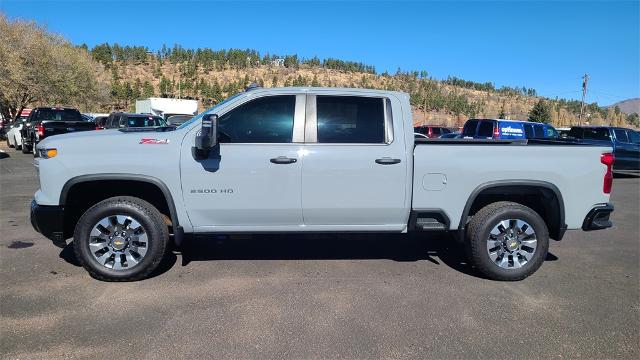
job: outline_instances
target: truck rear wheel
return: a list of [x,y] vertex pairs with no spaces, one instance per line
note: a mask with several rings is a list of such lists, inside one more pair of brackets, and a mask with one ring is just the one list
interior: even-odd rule
[[549,233],[545,222],[534,210],[521,204],[510,202],[497,202],[486,206],[477,212],[473,217],[467,229],[468,254],[472,263],[480,273],[490,279],[508,281],[522,280],[535,272],[542,264],[547,255],[549,243]]
[[146,201],[133,197],[113,197],[96,204],[85,212],[77,223],[74,233],[74,250],[78,259],[91,276],[97,279],[107,281],[135,281],[149,276],[159,265],[165,256],[169,248],[169,237],[168,230],[160,212]]
[[22,138],[21,145],[22,143],[21,151],[23,154],[27,154],[30,153],[31,149],[29,147],[26,143],[24,138]]

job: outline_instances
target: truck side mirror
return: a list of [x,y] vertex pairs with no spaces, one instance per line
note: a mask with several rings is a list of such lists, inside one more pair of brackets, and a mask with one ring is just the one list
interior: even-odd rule
[[202,117],[202,123],[200,132],[196,135],[195,142],[195,149],[199,156],[206,157],[211,149],[217,146],[217,126],[218,114],[207,114]]

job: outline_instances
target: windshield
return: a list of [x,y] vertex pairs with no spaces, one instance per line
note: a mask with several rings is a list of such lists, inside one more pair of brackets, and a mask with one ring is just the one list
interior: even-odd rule
[[245,93],[238,93],[226,99],[212,107],[206,110],[200,114],[192,118],[188,121],[180,125],[177,129],[181,129],[186,127],[198,120],[204,115],[209,113],[213,111],[222,105],[238,97]]
[[163,126],[164,122],[162,118],[149,116],[150,117],[130,116],[126,119],[128,127],[150,127]]
[[167,117],[167,120],[166,120],[168,124],[177,126],[192,118],[194,116],[192,115],[174,115]]

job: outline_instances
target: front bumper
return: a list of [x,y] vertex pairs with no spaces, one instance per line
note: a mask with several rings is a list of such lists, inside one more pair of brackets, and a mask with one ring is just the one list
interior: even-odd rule
[[584,220],[582,227],[584,231],[600,230],[612,227],[613,225],[609,218],[614,209],[613,204],[606,204],[594,207],[587,215]]
[[60,206],[48,206],[38,205],[34,199],[31,204],[30,219],[34,229],[49,239],[53,241],[54,245],[61,247],[66,246],[64,231],[64,208]]

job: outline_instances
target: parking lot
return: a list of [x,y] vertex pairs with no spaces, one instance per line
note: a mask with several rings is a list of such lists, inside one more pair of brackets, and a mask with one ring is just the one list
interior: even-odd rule
[[107,283],[94,280],[75,261],[71,247],[59,249],[33,230],[29,222],[29,203],[37,186],[32,157],[1,146],[9,156],[0,160],[0,265],[0,354],[7,359],[44,358],[155,358],[176,357],[203,358],[495,358],[637,358],[639,354],[640,290],[640,253],[639,226],[640,178],[616,177],[612,193],[614,229],[597,232],[569,232],[562,242],[552,242],[548,259],[539,271],[524,281],[511,283],[482,280],[464,261],[463,251],[447,237],[372,235],[288,235],[212,237],[193,240],[169,259],[153,278],[135,283]]

